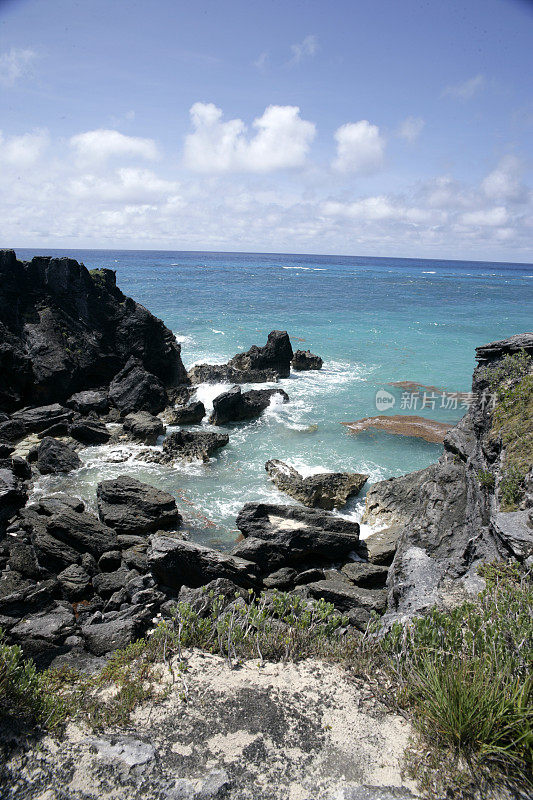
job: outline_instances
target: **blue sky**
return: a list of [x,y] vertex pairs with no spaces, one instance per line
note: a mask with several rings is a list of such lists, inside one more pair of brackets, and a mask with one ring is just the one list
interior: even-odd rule
[[520,0],[333,0],[279,0],[207,2],[104,0],[0,0],[0,245],[31,246],[272,251],[531,261],[533,208],[531,188],[533,127],[532,66],[533,4]]

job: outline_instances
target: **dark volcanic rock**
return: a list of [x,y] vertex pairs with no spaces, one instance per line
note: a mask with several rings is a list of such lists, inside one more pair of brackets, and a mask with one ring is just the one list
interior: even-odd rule
[[313,583],[307,584],[305,588],[311,597],[317,599],[321,598],[333,604],[338,611],[347,612],[356,607],[360,606],[370,611],[381,613],[385,610],[387,602],[387,590],[373,590],[357,586],[338,580],[324,580]]
[[37,465],[41,474],[53,474],[63,472],[67,473],[80,467],[82,463],[77,454],[70,446],[56,439],[49,437],[45,437],[39,445],[38,450]]
[[213,410],[209,422],[216,425],[222,425],[228,422],[247,420],[257,417],[268,407],[273,396],[279,394],[285,403],[289,401],[288,395],[282,389],[273,389],[251,390],[243,393],[238,385],[215,398],[213,402]]
[[379,565],[362,561],[352,561],[343,566],[341,571],[351,582],[358,586],[371,589],[376,588],[384,588],[389,570],[384,566]]
[[[62,423],[68,423],[72,418],[73,412],[57,403],[33,408],[25,408],[12,414],[12,420],[18,421],[23,424],[26,431],[38,433],[47,429],[54,425]],[[1,322],[0,324],[0,334],[1,332]]]
[[323,361],[321,357],[313,354],[309,351],[297,350],[294,354],[291,362],[293,369],[300,371],[317,370],[321,369],[323,365]]
[[107,413],[109,409],[109,405],[108,394],[106,390],[87,390],[73,394],[66,402],[66,405],[82,415],[86,415],[93,413],[98,415]]
[[81,599],[87,595],[90,585],[91,580],[89,575],[81,565],[76,564],[72,564],[59,573],[57,577],[65,596],[70,600],[77,601]]
[[168,436],[163,443],[163,454],[167,460],[172,461],[178,459],[191,460],[201,460],[206,462],[215,451],[228,444],[229,438],[228,434],[223,434],[206,431],[177,431]]
[[277,487],[308,507],[318,507],[326,510],[330,510],[344,505],[349,497],[358,494],[368,478],[367,475],[356,473],[320,473],[304,478],[293,468],[278,459],[272,459],[265,464],[266,471]]
[[359,539],[359,525],[323,511],[282,505],[247,503],[238,515],[236,524],[245,538],[233,548],[232,553],[242,558],[257,563],[263,573],[270,573],[282,567],[330,563],[336,559],[346,558],[352,551],[356,550]]
[[273,369],[281,377],[289,377],[291,361],[293,357],[293,352],[289,337],[286,331],[275,331],[269,333],[266,345],[260,347],[253,345],[247,352],[236,355],[229,361],[229,365],[239,370],[250,370]]
[[131,413],[126,416],[123,422],[123,426],[125,431],[129,432],[134,439],[146,444],[152,445],[156,443],[158,437],[164,433],[165,427],[162,420],[146,411],[140,411],[135,413]]
[[188,373],[188,377],[191,383],[195,385],[202,383],[230,383],[234,384],[245,383],[254,383],[277,382],[278,378],[278,373],[273,369],[252,370],[238,369],[228,364],[215,365],[205,364],[200,364],[191,368]]
[[[121,476],[116,479],[103,481],[97,486],[97,500],[100,519],[119,534],[143,534],[162,529],[175,529],[181,522],[181,517],[176,506],[175,499],[169,494],[128,476]],[[107,550],[114,549],[108,546]]]
[[147,371],[142,365],[139,360],[132,357],[118,374],[112,380],[109,387],[109,400],[124,414],[139,411],[147,411],[155,415],[167,406],[168,398],[162,382],[153,374]]
[[95,445],[104,444],[108,442],[111,436],[104,423],[93,420],[81,420],[75,422],[70,425],[69,430],[70,436],[80,442],[87,445]]
[[199,424],[202,420],[206,412],[204,404],[200,401],[196,401],[186,405],[188,406],[177,407],[170,411],[167,417],[168,424],[177,425],[186,425]]
[[181,540],[171,536],[155,534],[152,538],[148,556],[151,569],[160,582],[172,588],[179,588],[183,585],[196,588],[218,578],[226,578],[239,586],[250,587],[256,582],[255,565],[244,560],[188,541]]
[[89,271],[82,265],[69,258],[36,257],[30,262],[17,261],[14,251],[4,250],[0,252],[0,372],[2,379],[0,390],[0,409],[10,410],[24,405],[63,402],[76,393],[105,385],[123,368],[131,356],[138,358],[144,367],[169,386],[188,382],[180,355],[180,348],[171,331],[143,307],[124,295],[116,286],[115,272],[105,269]]
[[138,637],[139,633],[139,623],[134,619],[117,619],[112,621],[93,624],[84,626],[81,631],[84,639],[87,650],[95,655],[100,656],[117,649],[124,648]]
[[11,463],[10,467],[0,467],[0,539],[4,533],[7,522],[19,509],[25,505],[28,497],[24,482],[17,476]]
[[[46,532],[51,537],[81,554],[87,552],[98,558],[104,553],[117,547],[117,539],[114,531],[101,522],[91,513],[75,511],[65,505],[62,510],[52,515],[46,522]],[[38,549],[38,542],[35,547]]]
[[21,420],[6,418],[0,422],[0,442],[15,442],[24,437],[26,430],[25,426]]

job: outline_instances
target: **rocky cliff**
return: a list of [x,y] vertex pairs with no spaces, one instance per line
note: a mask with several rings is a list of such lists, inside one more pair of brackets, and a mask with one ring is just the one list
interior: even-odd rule
[[385,526],[397,532],[398,546],[388,577],[388,616],[392,619],[423,611],[434,605],[449,606],[480,587],[479,564],[490,560],[513,557],[522,562],[533,556],[532,474],[533,454],[533,359],[533,334],[522,334],[477,348],[478,364],[473,375],[472,402],[466,415],[445,437],[443,454],[439,461],[423,470],[376,484],[368,491],[364,521]]
[[109,269],[87,270],[85,266],[70,258],[34,257],[31,262],[18,261],[13,250],[2,250],[0,257],[0,410],[9,411],[24,405],[40,405],[64,401],[71,395],[82,390],[107,385],[132,357],[138,359],[146,371],[156,376],[166,387],[188,382],[180,354],[180,346],[170,330],[144,307],[122,293],[116,285],[116,274]]

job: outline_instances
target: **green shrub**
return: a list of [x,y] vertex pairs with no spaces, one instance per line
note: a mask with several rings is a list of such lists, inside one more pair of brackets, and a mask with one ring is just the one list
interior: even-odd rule
[[488,491],[493,492],[495,484],[495,479],[494,475],[490,471],[484,470],[479,470],[477,474],[478,479],[480,486]]
[[483,371],[483,376],[489,385],[490,389],[494,391],[499,389],[503,383],[510,381],[514,381],[530,373],[533,368],[533,360],[523,348],[518,353],[505,355],[495,367],[485,367]]
[[502,509],[508,511],[516,509],[522,498],[524,493],[524,481],[525,475],[519,467],[515,465],[510,465],[504,472],[499,485],[499,490],[502,502]]

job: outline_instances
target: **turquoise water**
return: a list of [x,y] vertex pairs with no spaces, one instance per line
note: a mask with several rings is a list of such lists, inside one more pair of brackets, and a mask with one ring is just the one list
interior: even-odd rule
[[[131,449],[121,455],[106,448],[89,448],[82,454],[86,465],[69,479],[69,487],[94,504],[95,483],[105,477],[128,473],[171,491],[176,497],[192,539],[227,548],[235,539],[235,516],[246,500],[291,501],[268,482],[263,463],[273,456],[287,461],[305,473],[322,470],[351,470],[369,473],[372,482],[425,467],[439,456],[442,447],[419,440],[370,431],[354,436],[341,424],[379,413],[375,404],[376,391],[391,382],[408,380],[456,391],[470,391],[475,346],[532,328],[533,265],[493,263],[323,256],[127,251],[89,251],[17,250],[18,258],[31,258],[34,254],[71,255],[91,267],[115,268],[119,287],[164,320],[182,344],[182,358],[187,367],[197,362],[221,362],[255,344],[263,344],[271,329],[287,329],[296,348],[309,349],[323,357],[325,364],[321,372],[297,373],[279,383],[292,398],[288,405],[275,404],[257,421],[228,427],[231,444],[207,465],[186,465],[165,469],[132,461],[110,463],[109,459],[131,455]],[[444,421],[458,421],[467,408],[442,409],[438,400],[435,408],[403,410]],[[200,386],[199,397],[208,405],[214,395],[228,387]],[[59,489],[58,479],[45,478],[37,491]],[[358,518],[362,500],[351,502],[343,512]],[[397,399],[393,413],[402,413],[400,391],[392,390]]]

